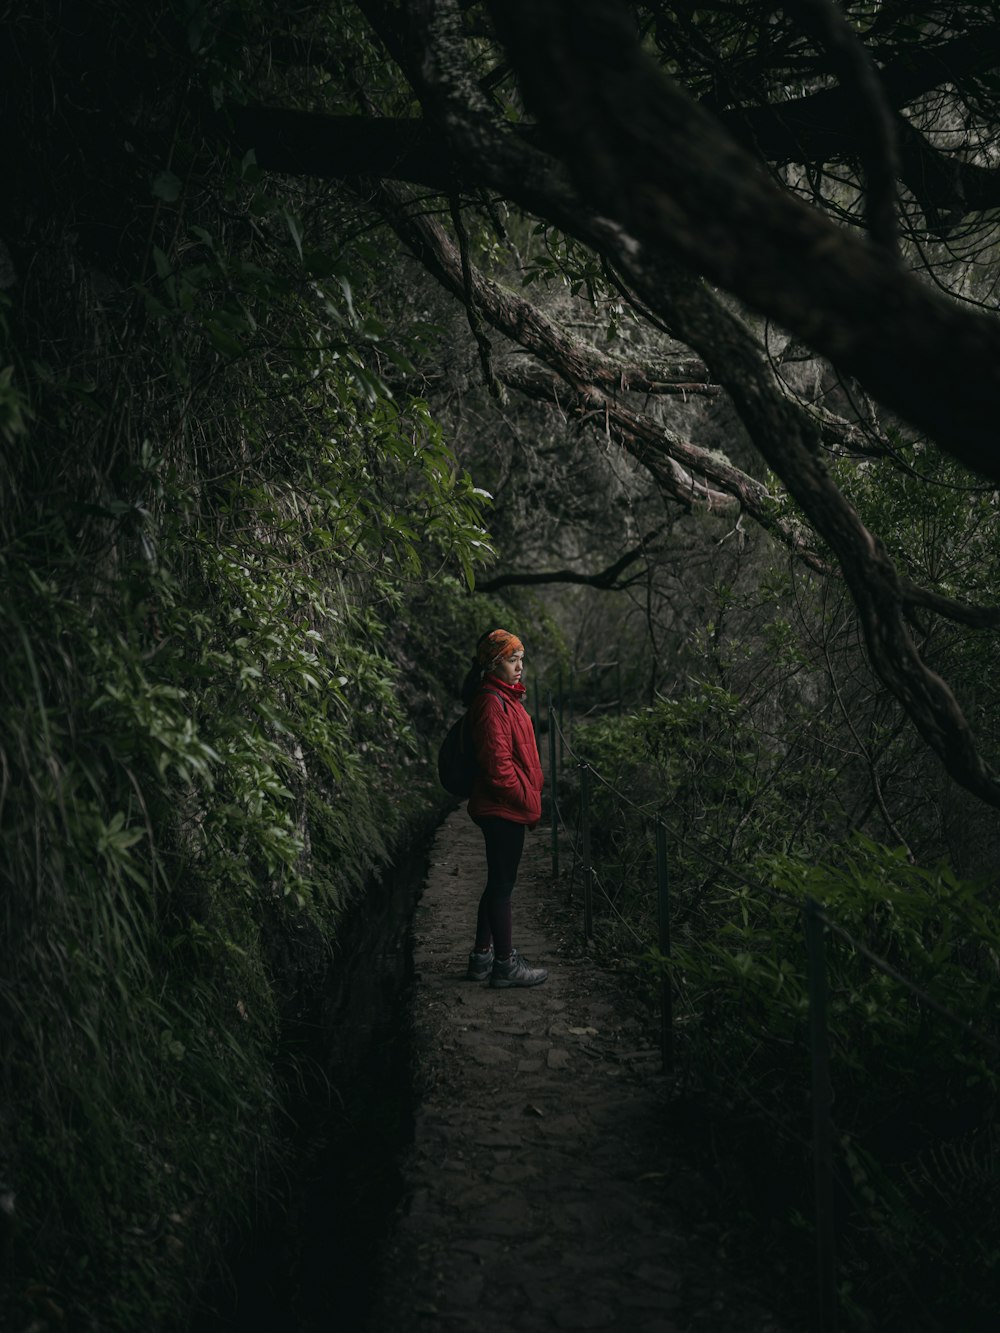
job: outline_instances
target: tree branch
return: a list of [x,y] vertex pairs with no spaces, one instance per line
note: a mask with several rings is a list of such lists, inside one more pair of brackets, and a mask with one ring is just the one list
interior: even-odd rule
[[797,16],[802,27],[814,36],[829,55],[831,65],[843,90],[851,99],[848,121],[867,187],[866,213],[868,229],[874,241],[890,255],[896,258],[898,242],[895,183],[898,170],[893,118],[884,98],[883,90],[867,51],[845,16],[831,0],[786,0],[786,7]]
[[525,350],[555,367],[571,383],[586,383],[611,392],[633,391],[648,394],[719,392],[718,384],[700,383],[696,376],[709,378],[703,362],[680,357],[675,365],[654,366],[619,362],[593,347],[570,338],[534,304],[485,277],[480,270],[470,265],[468,288],[460,253],[436,219],[413,209],[413,200],[401,190],[385,183],[368,191],[372,203],[415,256],[445,288],[465,303],[469,291],[483,316]]
[[[665,493],[686,506],[700,506],[720,515],[732,512],[732,501],[815,572],[825,576],[840,574],[815,548],[809,529],[780,512],[780,498],[721,456],[682,439],[647,414],[634,411],[606,391],[620,387],[597,350],[569,339],[532,304],[488,279],[472,265],[467,275],[450,237],[432,217],[407,212],[408,202],[398,189],[386,186],[377,192],[374,200],[401,238],[443,286],[464,302],[470,285],[481,310],[493,326],[558,372],[558,376],[533,363],[506,364],[498,375],[510,387],[609,431],[648,469]],[[903,606],[926,608],[950,620],[976,628],[1000,627],[1000,608],[975,606],[926,589],[907,579],[899,580]],[[741,326],[732,320],[724,333],[720,359],[731,376],[738,365],[752,380],[746,394],[759,401],[788,392],[782,381],[768,375],[755,350],[751,353]],[[859,429],[823,410],[822,415],[790,398],[791,405],[802,416],[802,429],[813,429],[846,447],[858,447]],[[687,305],[670,306],[675,315]],[[730,355],[737,341],[743,351]],[[647,280],[658,287],[657,278]]]
[[[493,120],[469,72],[454,0],[413,0],[409,9],[428,37],[420,69],[430,84],[424,107],[434,107],[468,184],[490,186],[592,245],[614,263],[643,301],[705,361],[716,381],[725,385],[756,446],[839,560],[854,601],[873,667],[958,783],[1000,808],[1000,777],[978,751],[968,723],[947,684],[922,661],[906,620],[907,590],[882,544],[866,527],[822,466],[815,423],[782,391],[745,326],[694,274],[703,273],[796,335],[966,463],[1000,479],[994,440],[1000,413],[1000,322],[939,295],[865,243],[765,178],[754,161],[654,65],[639,45],[622,6],[598,0],[486,0],[530,106],[537,110],[556,161]],[[550,361],[580,393],[594,392],[585,375]],[[559,161],[565,163],[577,192],[568,187]],[[529,319],[527,337],[545,339]]]
[[[900,111],[932,90],[976,71],[986,72],[1000,64],[1000,24],[986,24],[934,47],[921,47],[882,67],[877,75],[886,103],[896,111],[894,122],[899,154],[899,176],[923,211],[931,227],[939,227],[941,213],[953,224],[967,214],[1000,204],[1000,173],[936,150]],[[851,91],[838,86],[772,105],[715,109],[714,113],[740,143],[758,158],[779,167],[791,162],[822,163],[856,156],[859,150]]]
[[979,606],[946,596],[923,587],[906,578],[900,578],[900,589],[903,605],[909,608],[922,607],[953,622],[975,629],[1000,629],[1000,606]]
[[461,213],[461,208],[457,195],[453,195],[450,200],[453,223],[459,244],[463,289],[463,299],[470,328],[477,345],[484,381],[491,395],[500,402],[505,402],[504,390],[497,379],[493,363],[492,347],[483,325],[483,321],[477,306],[473,283],[468,234]]
[[616,591],[628,585],[618,583],[619,576],[630,566],[646,554],[649,546],[663,529],[659,528],[646,535],[638,546],[598,573],[590,575],[581,574],[571,570],[530,573],[514,573],[503,575],[487,580],[477,580],[475,591],[480,592],[494,592],[509,586],[535,586],[550,583],[570,583],[588,586],[603,590]]
[[[582,192],[603,216],[616,218],[617,235],[605,226],[601,250],[611,258],[640,246],[677,255],[785,327],[970,467],[1000,481],[1000,461],[993,441],[1000,416],[1000,325],[993,316],[963,307],[880,258],[874,249],[762,177],[755,163],[734,146],[711,119],[646,68],[633,80],[624,72],[609,100],[607,121],[596,120],[594,137],[581,132],[605,97],[586,87],[566,94],[579,109],[580,127],[572,114],[559,129]],[[558,167],[522,132],[487,132],[480,122],[464,141],[460,133],[446,149],[441,134],[423,122],[316,117],[305,113],[246,108],[233,114],[241,146],[256,147],[259,163],[269,169],[345,178],[383,173],[450,193],[459,182],[487,186],[579,235],[581,204],[568,196]],[[609,358],[607,374],[622,373]],[[576,140],[595,140],[586,150]],[[554,0],[540,0],[544,12]]]
[[233,108],[229,111],[236,143],[243,149],[253,147],[259,167],[287,174],[342,179],[369,177],[404,180],[450,194],[469,179],[466,172],[457,168],[456,160],[433,122],[412,118],[375,118],[330,115],[250,104]]
[[817,572],[829,573],[829,566],[810,546],[810,534],[801,525],[779,514],[779,499],[721,455],[686,441],[646,414],[630,409],[607,391],[620,388],[621,371],[613,378],[606,358],[595,349],[572,340],[530,303],[490,280],[472,266],[466,274],[460,255],[440,224],[430,216],[408,214],[398,189],[383,185],[373,199],[403,241],[446,289],[465,302],[469,283],[480,311],[491,324],[557,372],[564,384],[552,373],[530,364],[507,365],[498,373],[505,383],[532,397],[550,402],[582,418],[592,417],[622,442],[670,496],[687,506],[697,505],[718,513],[731,513],[735,501]]
[[[714,456],[679,438],[644,414],[632,412],[594,386],[573,386],[537,365],[507,365],[500,374],[504,382],[528,396],[556,406],[568,414],[592,423],[619,441],[653,477],[662,491],[688,508],[696,507],[725,516],[737,511],[740,497],[736,493],[736,478],[744,479],[748,494],[759,485],[729,465],[719,455],[708,481],[715,481],[729,470],[735,475],[729,485],[712,488],[704,478]],[[679,458],[688,459],[687,467]]]
[[[768,315],[857,380],[877,399],[922,429],[969,466],[1000,479],[1000,462],[995,445],[1000,409],[1000,323],[993,316],[960,305],[885,259],[881,252],[776,185],[683,91],[666,79],[642,49],[622,9],[606,0],[581,0],[568,24],[563,0],[490,0],[490,10],[514,61],[525,96],[568,167],[580,195],[623,232],[622,248],[675,257]],[[522,199],[526,185],[510,183]]]
[[[1000,776],[979,752],[971,728],[947,683],[924,663],[909,629],[905,611],[918,601],[918,590],[903,581],[878,538],[867,529],[827,472],[813,447],[803,418],[770,382],[752,340],[738,319],[715,299],[704,285],[689,274],[659,266],[653,290],[647,290],[639,273],[629,275],[645,299],[669,304],[675,326],[723,380],[758,449],[787,486],[791,495],[835,554],[855,604],[872,667],[955,780],[986,802],[1000,809]],[[920,589],[921,603],[954,613],[956,605]]]

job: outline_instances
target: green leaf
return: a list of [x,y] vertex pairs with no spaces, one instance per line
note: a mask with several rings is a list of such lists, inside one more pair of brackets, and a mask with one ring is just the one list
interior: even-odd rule
[[292,212],[286,209],[283,214],[289,232],[301,260],[303,256],[302,235],[298,220]]
[[157,175],[152,182],[151,191],[154,197],[170,203],[174,202],[179,198],[183,188],[181,179],[169,170],[164,170]]

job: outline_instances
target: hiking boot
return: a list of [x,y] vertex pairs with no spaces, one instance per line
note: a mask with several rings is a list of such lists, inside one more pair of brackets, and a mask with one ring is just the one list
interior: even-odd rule
[[546,969],[531,967],[524,958],[519,955],[516,949],[512,949],[510,957],[507,961],[494,960],[490,980],[491,987],[524,987],[536,985],[545,981],[548,974]]
[[494,951],[492,947],[485,953],[474,951],[470,953],[468,967],[466,976],[468,980],[479,982],[485,981],[491,974],[494,962]]

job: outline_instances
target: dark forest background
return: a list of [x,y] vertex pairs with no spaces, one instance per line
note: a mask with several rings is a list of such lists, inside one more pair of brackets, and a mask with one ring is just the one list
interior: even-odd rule
[[[657,949],[650,822],[669,821],[679,1078],[717,1117],[720,1172],[731,1184],[730,1244],[752,1230],[794,1309],[811,1239],[802,899],[821,900],[835,925],[830,965],[842,1315],[854,1329],[992,1328],[1000,1270],[996,1115],[1000,931],[997,927],[999,452],[1000,15],[985,3],[677,3],[239,0],[16,0],[3,6],[4,189],[0,192],[0,810],[2,1081],[0,1113],[0,1312],[9,1328],[173,1329],[282,1169],[286,1099],[304,1073],[287,1037],[325,985],[342,925],[441,805],[432,762],[477,635],[498,623],[520,632],[540,695],[573,678],[573,745],[627,800],[598,789],[594,857],[604,894],[598,946],[636,1005],[651,1004],[667,964]],[[579,796],[568,766],[560,794],[572,820]]]

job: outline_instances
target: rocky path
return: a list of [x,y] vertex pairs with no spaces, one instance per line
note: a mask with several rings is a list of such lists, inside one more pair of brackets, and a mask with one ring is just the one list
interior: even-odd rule
[[583,951],[575,916],[569,916],[549,878],[545,831],[529,835],[514,900],[515,943],[531,962],[549,967],[548,982],[535,988],[495,990],[465,980],[464,973],[484,863],[481,835],[461,807],[440,828],[415,922],[414,1036],[419,1100],[414,1144],[404,1167],[408,1195],[385,1251],[370,1333],[457,1333],[461,1330],[616,1330],[620,1333],[784,1333],[718,1248],[719,1227],[704,1217],[705,1176],[667,1132],[668,1081],[660,1074],[656,1035],[620,1012],[620,979],[597,968]]

